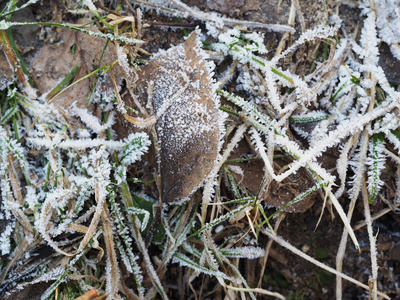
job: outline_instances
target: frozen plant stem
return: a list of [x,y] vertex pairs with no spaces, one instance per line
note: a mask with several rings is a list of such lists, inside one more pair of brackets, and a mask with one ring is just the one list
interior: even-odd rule
[[73,30],[94,36],[106,39],[110,39],[112,41],[117,41],[121,43],[126,43],[131,45],[142,44],[143,41],[123,36],[119,36],[112,34],[106,34],[99,32],[92,31],[87,29],[67,24],[56,23],[50,22],[10,22],[0,21],[0,28],[8,29],[15,26],[38,25],[47,26],[51,26],[70,29]]
[[376,243],[376,239],[373,233],[372,222],[371,214],[370,213],[368,197],[368,193],[365,180],[365,176],[363,173],[363,184],[362,189],[364,209],[365,219],[367,226],[368,235],[370,243],[371,266],[372,276],[369,280],[370,285],[372,286],[372,290],[373,296],[373,300],[377,300],[377,289],[378,269],[377,256]]
[[[353,185],[347,217],[349,221],[351,221],[356,202],[358,198],[361,188],[362,178],[364,170],[364,164],[367,151],[368,147],[368,130],[363,130],[361,137],[361,146],[359,154],[359,161],[358,166]],[[347,241],[348,234],[348,230],[344,227],[336,258],[336,268],[338,272],[342,272],[343,261],[345,253]],[[336,299],[342,299],[342,277],[338,276],[336,278]]]

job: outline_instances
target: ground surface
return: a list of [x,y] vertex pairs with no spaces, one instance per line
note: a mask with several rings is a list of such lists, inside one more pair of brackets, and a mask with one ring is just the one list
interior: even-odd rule
[[[278,244],[272,243],[266,264],[262,259],[238,259],[237,266],[251,288],[259,288],[280,293],[289,299],[333,299],[335,294],[335,276],[306,261]],[[41,29],[37,26],[22,26],[13,28],[13,36],[40,94],[45,93],[59,81],[59,75],[72,68],[60,60],[73,45],[78,44],[80,63],[90,65],[101,57],[103,44],[98,41],[85,41],[85,35],[78,36],[67,29],[51,28]],[[323,193],[314,192],[303,201],[287,208],[288,212],[280,214],[281,222],[277,231],[280,236],[305,253],[329,266],[335,268],[335,260],[343,230],[343,222],[331,206],[324,207]],[[400,298],[400,217],[398,212],[390,211],[373,223],[374,230],[377,234],[377,249],[379,270],[378,289],[393,299]],[[200,1],[191,0],[185,2],[204,11],[216,11],[232,18],[268,23],[288,24],[290,1],[234,0],[218,0]],[[141,38],[146,44],[140,47],[150,54],[182,43],[186,34],[198,26],[205,32],[205,23],[190,18],[184,19],[170,17],[145,10],[143,14],[143,23],[148,25],[144,27]],[[226,291],[213,276],[201,274],[189,283],[189,269],[172,263],[161,278],[170,299],[227,299]],[[278,184],[272,182],[267,193],[263,198],[266,215],[271,215],[280,207],[313,185],[311,176],[302,169]],[[355,230],[362,251],[357,252],[351,240],[347,240],[347,249],[343,264],[343,273],[367,285],[371,272],[368,232],[365,226]],[[57,0],[51,4],[39,2],[14,15],[13,21],[28,20],[75,22],[78,15],[67,13]],[[227,236],[245,236],[243,245],[255,244],[266,250],[269,239],[261,234],[255,239],[248,220],[244,219],[236,222],[223,221],[224,231],[211,231],[215,243],[220,245]],[[259,159],[248,162],[233,162],[232,165],[241,167],[245,176],[232,173],[242,192],[256,195],[263,182],[264,170],[263,162]],[[295,41],[304,30],[313,28],[325,20],[325,14],[331,14],[320,9],[325,1],[300,1],[299,5],[304,19],[302,25],[297,14],[295,25],[296,33],[288,39],[288,43]],[[307,75],[314,60],[316,41],[304,44],[281,64],[282,68],[290,66],[299,77]],[[146,182],[151,181],[157,168],[154,150],[150,149],[142,161],[128,170],[129,177],[138,178]],[[344,30],[338,33],[337,38],[343,37],[343,33],[352,34],[357,26],[361,26],[363,20],[357,7],[343,4],[337,10],[343,21]],[[393,204],[398,198],[396,184],[397,165],[388,159],[382,175],[385,183],[380,193]],[[381,42],[379,63],[385,71],[391,83],[398,85],[400,62],[393,57],[387,45]],[[38,247],[29,250],[34,260],[46,256],[46,264],[62,265],[60,256],[42,241],[38,241]],[[339,156],[339,147],[332,147],[317,159],[326,170],[334,170]],[[254,156],[258,153],[247,139],[243,139],[228,158],[233,159]],[[368,292],[344,280],[343,285],[343,299],[368,299]],[[283,33],[265,31],[264,42],[269,52],[266,56],[272,59]],[[88,94],[90,86],[83,85],[67,92],[65,98],[54,102],[66,109],[78,97],[76,93]],[[120,139],[137,130],[119,114],[113,130]],[[135,184],[130,186],[132,191],[149,195],[156,200],[161,196],[155,182],[147,184]],[[48,284],[39,283],[22,291],[14,290],[6,299],[26,299],[25,293],[34,289],[46,289],[53,281]],[[364,207],[361,200],[356,204],[352,223],[353,227],[364,220]],[[234,192],[223,182],[219,185],[221,198],[234,199]],[[379,196],[370,207],[372,215],[388,207]],[[276,159],[274,168],[279,170],[293,160],[285,157]],[[21,258],[22,266],[15,266],[11,276],[15,276],[17,269],[34,265],[33,261]],[[150,257],[161,255],[159,246],[154,244],[148,248]],[[349,200],[346,193],[338,200],[347,213]],[[104,64],[110,63],[116,59],[115,54],[105,54]],[[125,285],[131,288],[132,277],[124,270]],[[95,116],[101,116],[100,104],[90,108]],[[237,83],[233,80],[224,89],[234,92]],[[200,238],[196,237],[192,242],[200,250],[203,246]],[[9,279],[9,285],[3,285],[2,294],[14,288]],[[150,56],[140,51],[138,57],[146,61]],[[77,238],[76,235],[59,236],[58,240]],[[138,261],[144,271],[145,260],[139,255]],[[31,151],[28,155],[34,160],[41,156]],[[146,278],[143,285],[148,289],[153,283]],[[0,229],[4,230],[7,222],[0,219]],[[65,46],[61,49],[53,50],[62,40]],[[272,297],[258,294],[256,299],[269,299]],[[113,3],[102,3],[110,9],[115,10]],[[225,69],[223,63],[215,71],[218,79],[218,71]],[[127,93],[122,95],[125,102],[130,101]],[[247,97],[245,91],[237,91],[238,95]],[[24,282],[23,278],[16,276],[14,281]],[[185,23],[185,28],[175,25],[179,22]],[[3,256],[2,261],[4,267],[8,256]],[[295,134],[296,140],[302,141],[302,137]],[[235,130],[225,140],[232,139]],[[94,282],[87,281],[88,285],[96,286]],[[165,195],[168,191],[164,188],[161,193]],[[88,65],[86,74],[92,71]],[[8,68],[0,65],[3,72]],[[303,145],[307,148],[307,142],[303,140]],[[178,189],[175,193],[186,193]],[[234,124],[236,119],[226,124]],[[215,40],[209,36],[210,43]],[[0,64],[6,60],[1,57]],[[171,181],[180,181],[173,177]],[[104,84],[111,86],[111,81]],[[235,299],[233,293],[230,299]]]

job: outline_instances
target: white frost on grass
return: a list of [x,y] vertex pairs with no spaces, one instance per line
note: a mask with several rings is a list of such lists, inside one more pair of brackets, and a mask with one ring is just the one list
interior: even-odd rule
[[400,50],[399,46],[400,40],[400,0],[375,0],[374,3],[375,3],[376,15],[377,15],[376,24],[378,30],[378,34],[381,40],[388,44],[394,57],[398,60],[400,60]]
[[[332,174],[318,165],[317,158],[324,154],[328,148],[337,146],[345,139],[349,138],[342,150],[337,167],[342,184],[336,196],[341,195],[344,190],[349,162],[360,165],[355,170],[357,177],[353,183],[360,190],[360,179],[365,171],[360,152],[367,153],[368,137],[380,133],[399,150],[400,144],[398,137],[399,120],[395,110],[400,107],[400,94],[391,88],[382,69],[377,66],[379,52],[377,46],[381,39],[391,44],[392,52],[397,46],[399,21],[398,0],[375,0],[376,12],[366,2],[364,11],[367,15],[361,35],[360,45],[342,40],[343,48],[337,46],[331,62],[317,62],[316,78],[299,76],[279,67],[279,60],[290,55],[306,42],[321,39],[333,39],[340,25],[340,20],[333,18],[332,26],[322,25],[306,32],[285,51],[271,60],[265,58],[266,49],[262,35],[242,33],[236,28],[220,36],[220,43],[214,45],[214,49],[221,52],[221,57],[230,56],[239,63],[238,83],[253,102],[242,99],[231,100],[242,108],[239,120],[245,120],[246,124],[239,126],[223,154],[219,155],[207,181],[203,194],[203,207],[212,200],[216,179],[224,162],[251,125],[251,141],[261,156],[272,178],[279,181],[296,172],[301,167],[307,167],[316,173],[320,186],[324,186],[327,194],[331,193],[330,186],[335,183]],[[102,204],[112,196],[109,190],[126,181],[127,166],[138,160],[150,144],[146,134],[135,134],[122,141],[108,141],[101,135],[112,126],[113,120],[110,113],[107,123],[103,124],[84,110],[74,109],[75,113],[88,128],[76,134],[63,129],[64,125],[59,121],[63,117],[51,106],[35,104],[25,110],[29,112],[35,111],[38,118],[33,130],[27,133],[26,141],[46,152],[43,156],[49,167],[49,184],[46,192],[33,187],[27,189],[26,203],[31,210],[45,198],[43,205],[38,207],[41,216],[36,222],[39,231],[56,250],[64,243],[51,242],[51,236],[67,230],[66,226],[81,217],[84,204],[95,191],[99,202],[94,219],[99,218]],[[160,137],[170,137],[171,148],[178,152],[194,138],[206,135],[213,129],[219,128],[222,137],[224,124],[220,113],[218,123],[209,117],[207,105],[202,103],[188,104],[202,96],[186,92],[198,89],[202,82],[189,80],[177,72],[171,72],[156,82],[154,94],[156,115],[166,129],[183,125],[183,130],[170,136],[167,130],[160,133]],[[199,263],[176,252],[176,261],[197,271],[222,278],[218,270],[217,256],[222,253],[226,257],[259,257],[265,253],[257,248],[218,249],[220,253],[210,251],[218,247],[211,241],[205,240],[206,246]],[[8,166],[7,155],[22,153],[18,162],[24,167],[24,153],[17,149],[19,145],[5,137],[0,143],[1,159],[1,192],[11,196],[10,181],[6,173]],[[310,144],[308,149],[299,147],[299,143],[288,135],[286,120],[294,113],[293,119],[298,122],[321,121],[310,134]],[[216,35],[224,24],[229,24],[230,20],[216,15],[203,13],[176,0],[167,2],[187,15],[192,14],[203,20],[209,20],[206,25],[211,35]],[[376,183],[369,190],[372,195],[382,184],[379,177],[387,151],[383,146],[370,144],[370,158],[366,160],[371,170],[367,176]],[[279,148],[294,158],[294,162],[288,165],[288,169],[278,175],[273,173],[273,151],[266,147]],[[340,53],[346,53],[348,44],[363,62],[350,58],[333,77],[325,77],[329,72],[328,68],[342,64]],[[197,66],[182,63],[185,49],[176,45],[179,54],[167,58],[180,69],[189,73],[195,71]],[[154,284],[164,293],[143,244],[139,233],[137,237]],[[385,99],[371,107],[371,91],[377,84],[382,89]],[[121,254],[123,260],[130,272],[136,273],[133,253]],[[64,214],[71,199],[77,200],[73,213],[68,212],[60,225],[53,218]],[[256,105],[263,105],[267,100],[278,113],[267,116]],[[203,231],[210,229],[229,214],[205,223]],[[291,246],[267,230],[262,230],[266,234],[291,250]],[[126,211],[119,208],[116,202],[112,216],[113,220]],[[112,165],[111,154],[116,150],[120,166]],[[119,250],[130,249],[131,239],[123,237],[125,243]],[[126,58],[123,52],[119,52],[120,63],[127,69]],[[118,234],[128,236],[128,227],[122,226]],[[129,214],[148,213],[137,209],[127,209]],[[97,224],[92,223],[86,237],[90,236]],[[91,0],[84,0],[90,9],[95,9]],[[361,142],[354,138],[362,131],[364,136]],[[212,95],[214,105],[219,106],[218,96]],[[206,59],[199,43],[195,49]],[[0,28],[12,25],[0,20]],[[358,146],[361,150],[354,155],[351,150]],[[377,267],[373,261],[374,279],[377,275]],[[343,212],[340,205],[338,210],[344,221]],[[230,167],[234,172],[242,174],[237,168]],[[63,157],[70,154],[67,165]],[[318,95],[323,95],[325,101],[319,101]],[[93,209],[85,214],[86,218],[93,213]],[[94,139],[89,138],[91,134],[99,134]],[[354,199],[359,193],[352,189]],[[213,66],[208,75],[211,80]],[[242,210],[252,210],[251,205]],[[40,179],[46,178],[43,171]],[[29,163],[25,168],[31,171]],[[366,76],[368,72],[374,76]],[[325,83],[318,82],[327,79]]]
[[71,110],[70,112],[72,116],[77,116],[91,129],[96,133],[99,133],[109,128],[113,125],[115,120],[114,118],[114,114],[112,113],[109,114],[108,118],[106,123],[101,125],[99,121],[99,118],[95,116],[91,113],[85,108],[78,108],[75,103],[71,106]]
[[27,7],[30,5],[34,4],[40,0],[30,0],[28,1],[27,1],[19,7],[15,7],[14,5],[15,3],[11,1],[7,3],[7,7],[5,7],[3,13],[7,13],[11,12],[10,8],[12,7],[12,12],[14,13]]
[[262,257],[264,257],[265,253],[265,249],[259,248],[261,247],[255,247],[248,246],[244,247],[240,247],[228,249],[219,249],[219,250],[224,256],[229,257],[241,258],[256,259]]
[[11,22],[6,22],[5,20],[1,20],[0,23],[0,30],[6,30],[11,26],[10,23]]
[[355,52],[360,55],[360,58],[364,59],[364,64],[376,66],[378,62],[379,58],[378,40],[377,35],[375,24],[375,13],[371,11],[368,15],[367,19],[364,22],[364,26],[362,30],[360,41],[361,46],[354,42],[352,42],[352,47]]
[[[134,161],[143,154],[147,150],[150,143],[148,136],[144,133],[136,133],[131,135],[123,141],[112,141],[104,139],[81,139],[75,140],[55,141],[48,139],[31,138],[27,138],[27,142],[28,142],[37,147],[44,147],[50,149],[58,148],[61,149],[74,149],[79,150],[88,149],[101,146],[104,146],[111,151],[112,150],[123,150],[128,147],[130,155],[126,154],[125,158],[128,164],[132,162],[129,161]],[[136,150],[140,152],[135,153]],[[135,144],[136,141],[139,144]]]
[[319,25],[312,29],[306,31],[294,42],[292,46],[291,46],[280,54],[272,58],[271,62],[273,65],[277,64],[279,60],[285,57],[289,54],[294,52],[298,47],[308,41],[312,41],[316,39],[322,39],[330,37],[335,36],[341,24],[341,20],[337,15],[333,15],[330,22],[334,24],[331,26],[324,24]]
[[206,274],[212,276],[216,276],[232,282],[233,281],[235,281],[235,278],[228,276],[223,272],[216,270],[209,269],[201,266],[202,265],[192,260],[188,257],[185,255],[180,253],[176,253],[173,257],[172,263],[177,263],[181,266],[190,268],[197,272]]
[[10,253],[11,249],[11,235],[14,230],[15,224],[15,222],[11,221],[5,226],[5,227],[0,235],[0,247],[1,255],[5,255]]
[[[85,28],[78,27],[66,24],[59,24],[59,27],[67,28],[88,34],[93,36],[111,40],[112,41],[116,41],[124,43],[131,45],[136,45],[141,44],[144,42],[143,41],[136,39],[124,36],[117,36],[111,33],[107,33],[97,32],[85,29]],[[8,22],[4,20],[0,21],[0,29],[3,30],[16,26],[41,25],[43,24],[39,22]]]
[[98,9],[96,7],[91,0],[83,0],[84,5],[85,5],[90,9],[88,10],[95,11]]
[[375,136],[374,140],[369,143],[369,155],[365,163],[368,167],[368,182],[369,202],[374,202],[376,195],[380,192],[381,188],[384,184],[384,182],[381,178],[382,171],[385,169],[386,156],[384,153],[385,147],[385,143]]

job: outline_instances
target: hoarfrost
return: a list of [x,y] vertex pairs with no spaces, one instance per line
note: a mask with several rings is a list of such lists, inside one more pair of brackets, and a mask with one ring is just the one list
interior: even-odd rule
[[247,246],[246,247],[242,247],[227,249],[220,249],[220,250],[225,256],[230,257],[242,258],[255,259],[262,257],[265,255],[265,250],[259,247],[255,247]]
[[96,11],[97,9],[91,0],[83,0],[83,3],[92,11]]
[[183,254],[176,254],[173,259],[171,263],[177,263],[181,266],[188,267],[198,272],[207,274],[211,276],[217,276],[222,278],[226,280],[233,281],[236,279],[232,277],[229,277],[224,273],[220,271],[211,270],[204,267],[203,267],[190,259],[190,258]]
[[72,116],[79,116],[82,121],[90,128],[96,133],[100,133],[100,132],[104,131],[112,126],[114,122],[114,114],[109,114],[107,121],[108,122],[102,125],[100,125],[98,117],[93,116],[85,107],[84,109],[78,108],[76,103],[74,103],[71,107],[72,110],[71,113]]
[[5,228],[3,232],[1,233],[0,238],[0,247],[1,255],[9,254],[11,249],[11,242],[10,237],[11,239],[11,234],[13,231],[15,226],[15,222],[10,222]]
[[3,90],[14,83],[14,78],[0,77],[0,90]]
[[10,23],[5,21],[6,20],[1,20],[0,23],[0,30],[6,30],[10,27]]

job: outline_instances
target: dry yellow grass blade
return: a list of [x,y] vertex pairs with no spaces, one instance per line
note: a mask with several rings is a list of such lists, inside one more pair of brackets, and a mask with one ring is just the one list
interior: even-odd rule
[[97,290],[93,288],[81,296],[74,299],[75,300],[105,300],[108,296],[108,294],[99,295],[98,291]]
[[107,256],[107,268],[110,272],[107,276],[107,282],[108,280],[107,286],[109,293],[115,299],[119,298],[117,294],[118,290],[118,283],[120,279],[119,274],[119,269],[116,256],[115,247],[113,239],[113,233],[112,224],[111,224],[109,211],[106,202],[104,202],[102,214],[103,233],[105,240],[106,244]]

